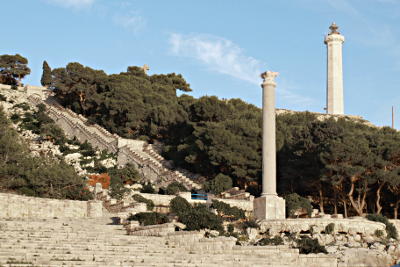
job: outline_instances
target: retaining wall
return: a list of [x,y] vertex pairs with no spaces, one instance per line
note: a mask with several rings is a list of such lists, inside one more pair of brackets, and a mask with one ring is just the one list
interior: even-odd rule
[[31,197],[5,193],[0,193],[0,217],[7,218],[52,218],[56,217],[61,218],[72,218],[95,217],[102,217],[102,203],[99,201],[87,201],[65,200]]

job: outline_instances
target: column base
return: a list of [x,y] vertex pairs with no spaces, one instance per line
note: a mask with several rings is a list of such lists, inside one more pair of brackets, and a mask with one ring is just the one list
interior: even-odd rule
[[254,215],[257,220],[266,220],[285,219],[285,201],[283,198],[279,197],[276,195],[263,195],[260,197],[255,199],[253,203],[254,205],[253,211]]

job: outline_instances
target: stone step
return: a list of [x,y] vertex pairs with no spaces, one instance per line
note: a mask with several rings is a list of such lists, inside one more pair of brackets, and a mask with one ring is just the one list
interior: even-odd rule
[[[128,236],[121,225],[106,225],[112,221],[106,217],[98,219],[64,219],[24,221],[0,219],[0,267],[28,267],[39,266],[43,267],[64,266],[85,266],[90,267],[117,266],[208,266],[220,267],[229,265],[243,267],[263,266],[286,267],[296,265],[298,258],[298,250],[282,247],[244,247],[228,245],[222,240],[218,240],[189,237],[190,234],[168,238],[140,236]],[[11,257],[15,261],[10,261]]]

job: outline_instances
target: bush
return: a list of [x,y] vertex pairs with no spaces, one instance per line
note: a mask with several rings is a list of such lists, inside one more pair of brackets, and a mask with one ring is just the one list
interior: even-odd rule
[[126,188],[122,182],[122,181],[117,178],[119,177],[111,176],[110,177],[110,189],[109,193],[111,197],[119,200],[122,199],[124,195],[130,191],[130,189]]
[[231,234],[234,232],[234,226],[231,224],[230,223],[227,227],[227,232]]
[[13,108],[20,108],[25,111],[31,110],[30,109],[30,107],[28,103],[24,102],[22,103],[21,103],[13,105]]
[[134,215],[130,215],[127,219],[129,221],[139,221],[140,224],[144,226],[150,225],[154,225],[168,223],[169,221],[168,217],[164,214],[159,213],[155,212],[142,212]]
[[186,230],[190,231],[195,230],[207,229],[216,230],[223,233],[222,218],[218,216],[213,213],[204,205],[197,205],[189,210],[188,212],[182,214],[179,218],[180,222],[186,225]]
[[280,236],[276,236],[272,238],[263,238],[256,243],[255,245],[258,246],[263,246],[272,245],[276,246],[278,245],[282,245],[284,244],[283,240]]
[[147,199],[140,195],[138,194],[136,194],[131,197],[136,201],[141,203],[145,203],[148,211],[150,211],[154,209],[154,205],[155,206],[153,201],[149,199]]
[[91,144],[86,141],[85,142],[80,144],[80,151],[81,149],[80,153],[85,157],[91,156],[95,156],[96,153]]
[[7,99],[4,95],[0,94],[0,101],[7,101]]
[[366,217],[368,220],[373,221],[384,223],[386,226],[387,237],[390,238],[397,239],[398,237],[398,233],[396,228],[393,224],[389,222],[388,218],[382,215],[378,214],[368,214]]
[[155,193],[155,189],[154,188],[150,183],[145,183],[147,184],[143,184],[143,186],[141,190],[139,191],[142,193],[149,193],[153,194]]
[[21,118],[19,114],[15,113],[11,115],[10,119],[15,123],[21,120]]
[[221,216],[222,215],[228,216],[233,220],[245,219],[245,211],[241,209],[236,207],[232,207],[228,204],[221,201],[213,200],[212,201],[212,208],[215,208]]
[[125,167],[119,168],[113,168],[109,170],[110,176],[115,177],[113,178],[117,179],[123,183],[127,183],[132,184],[139,181],[140,177],[139,173],[135,166],[133,164],[129,163],[124,166]]
[[286,215],[287,213],[289,217],[294,217],[296,212],[300,209],[304,209],[307,213],[309,217],[310,216],[312,211],[312,206],[310,202],[307,198],[302,197],[295,193],[294,193],[287,195],[283,198],[285,198],[286,208]]
[[313,239],[309,237],[303,237],[297,240],[296,239],[297,247],[298,249],[299,247],[299,252],[302,254],[319,253],[323,253],[327,254],[327,252],[325,246],[320,245],[318,239]]
[[185,215],[183,214],[189,213],[192,208],[191,204],[185,199],[181,197],[178,196],[176,197],[170,201],[170,211],[174,213],[179,217],[183,217]]
[[187,192],[188,190],[184,185],[180,183],[175,181],[168,185],[165,191],[166,194],[169,195],[174,195],[180,192]]
[[384,232],[382,230],[376,229],[374,233],[376,237],[380,238],[384,236]]
[[244,221],[241,225],[242,229],[245,230],[248,228],[252,228],[259,229],[260,227],[258,223],[253,219],[251,219]]
[[335,224],[333,223],[329,223],[325,228],[325,233],[327,234],[331,234],[333,233],[335,228]]
[[205,187],[206,191],[210,191],[214,193],[215,194],[220,194],[220,193],[229,189],[232,188],[232,179],[228,176],[221,173],[220,173],[212,180],[207,182],[205,185]]

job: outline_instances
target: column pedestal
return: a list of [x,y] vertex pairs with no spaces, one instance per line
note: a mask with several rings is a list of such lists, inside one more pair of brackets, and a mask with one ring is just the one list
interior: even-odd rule
[[260,197],[255,199],[253,203],[254,207],[253,209],[254,215],[257,220],[266,220],[285,219],[285,201],[283,198],[279,197],[276,195],[264,195]]

